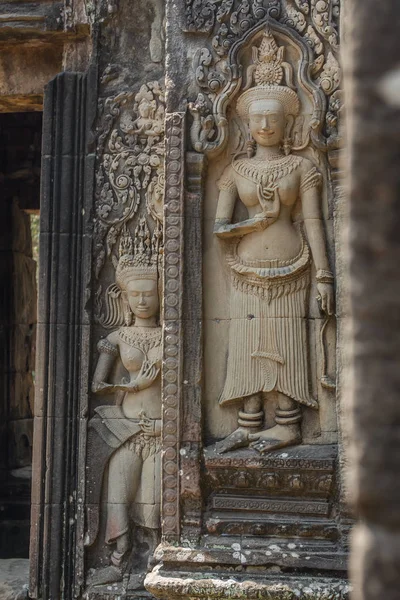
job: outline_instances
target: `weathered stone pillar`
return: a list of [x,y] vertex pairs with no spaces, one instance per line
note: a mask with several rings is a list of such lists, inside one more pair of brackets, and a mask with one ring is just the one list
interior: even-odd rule
[[85,452],[85,439],[79,432],[87,410],[88,347],[90,336],[89,312],[86,303],[90,274],[90,238],[88,234],[90,210],[92,201],[93,157],[87,144],[88,128],[93,119],[93,105],[89,103],[96,86],[90,76],[91,70],[89,74],[63,73],[50,82],[46,91],[43,138],[38,326],[38,347],[36,367],[36,390],[34,428],[33,484],[31,519],[30,571],[30,597],[47,599],[72,598],[79,588],[80,582],[78,537],[82,520],[82,501],[78,491],[78,483],[85,477],[79,464],[80,453]]
[[350,211],[350,287],[353,320],[351,382],[348,398],[352,403],[353,472],[351,478],[356,507],[362,523],[356,527],[353,538],[351,568],[355,590],[353,599],[362,600],[382,599],[393,600],[399,598],[400,576],[400,482],[398,477],[400,456],[400,299],[399,265],[400,261],[400,172],[399,168],[400,146],[400,105],[398,89],[400,46],[400,7],[395,3],[384,1],[377,4],[371,0],[350,0],[348,18],[346,22],[346,87],[348,126],[348,172]]

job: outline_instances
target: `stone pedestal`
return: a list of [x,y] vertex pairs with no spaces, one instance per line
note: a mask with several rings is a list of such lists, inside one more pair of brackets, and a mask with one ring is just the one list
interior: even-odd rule
[[[262,456],[252,450],[240,450],[222,455],[217,454],[212,446],[204,451],[204,461],[209,487],[205,516],[205,527],[210,536],[248,536],[253,539],[277,538],[283,540],[303,539],[306,549],[309,538],[316,538],[316,544],[323,540],[321,549],[327,549],[331,541],[334,546],[339,536],[336,521],[335,501],[337,493],[337,484],[335,478],[337,462],[337,447],[333,445],[314,446],[306,445],[270,453]],[[329,568],[343,568],[343,563],[339,560],[338,564]],[[254,547],[259,544],[255,540]]]

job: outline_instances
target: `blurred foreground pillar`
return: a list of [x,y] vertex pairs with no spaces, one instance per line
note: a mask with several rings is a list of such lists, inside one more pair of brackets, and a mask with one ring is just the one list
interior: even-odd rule
[[348,0],[346,21],[345,84],[347,105],[348,161],[348,175],[350,206],[350,290],[353,319],[352,344],[352,386],[349,392],[352,402],[353,473],[349,481],[353,489],[357,514],[362,524],[358,525],[353,536],[351,568],[355,600],[399,600],[400,594],[400,205],[400,3],[389,0]]

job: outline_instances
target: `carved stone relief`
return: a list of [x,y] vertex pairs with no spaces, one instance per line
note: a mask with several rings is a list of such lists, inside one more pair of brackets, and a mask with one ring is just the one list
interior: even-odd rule
[[90,590],[101,590],[104,585],[121,582],[130,590],[141,589],[150,558],[159,541],[160,528],[161,476],[161,368],[162,352],[161,309],[162,287],[162,236],[164,177],[164,94],[159,83],[155,81],[142,85],[137,93],[124,92],[103,102],[97,139],[98,161],[96,184],[95,256],[96,321],[102,329],[113,329],[97,343],[98,358],[93,377],[92,392],[102,401],[94,403],[94,412],[89,424],[87,470],[87,526],[85,544],[91,552],[92,569],[87,582]]
[[[320,85],[328,97],[340,87],[341,72],[338,62],[338,40],[339,0],[288,0],[281,2],[266,0],[215,2],[188,0],[186,10],[188,31],[195,27],[214,33],[210,47],[205,47],[197,51],[194,60],[193,67],[197,84],[201,91],[190,107],[194,120],[191,136],[192,143],[195,150],[209,155],[219,153],[227,146],[229,125],[226,116],[230,96],[240,87],[242,74],[234,53],[229,51],[252,30],[269,17],[300,34],[309,47],[310,53],[308,60],[311,80]],[[326,150],[327,124],[322,121],[325,117],[323,107],[316,105],[310,134],[316,147]]]
[[216,35],[213,40],[213,46],[220,49],[220,54],[227,54],[229,48],[235,37],[244,33],[257,23],[268,15],[277,18],[280,13],[280,4],[279,0],[186,0],[186,29],[189,31],[204,32],[211,33],[216,24],[218,30]]
[[[258,2],[264,14],[253,21],[255,2],[186,2],[186,31],[203,31],[207,35],[190,36],[195,85],[191,81],[188,123],[191,147],[208,159],[203,206],[203,311],[195,312],[202,320],[204,358],[202,401],[204,420],[203,465],[188,467],[185,462],[186,444],[181,442],[181,502],[179,507],[182,547],[189,540],[204,558],[203,570],[214,570],[213,562],[239,565],[229,548],[246,549],[241,566],[244,576],[249,565],[276,565],[300,568],[310,560],[322,568],[343,570],[346,561],[336,520],[337,474],[337,423],[335,401],[335,330],[333,217],[336,179],[336,152],[340,142],[339,115],[341,110],[340,71],[337,56],[337,12],[332,3],[291,0],[274,7],[272,2]],[[186,477],[198,481],[202,502],[200,520],[186,499]],[[295,558],[275,555],[270,537],[290,546],[295,540],[302,539]],[[161,556],[165,562],[179,569],[178,549],[175,562],[172,549]],[[242,28],[234,28],[238,12],[246,10],[249,18]],[[196,523],[199,537],[186,535],[185,523]],[[192,249],[184,248],[184,258],[193,269]],[[183,400],[186,405],[185,385],[191,386],[191,379],[184,377]],[[188,563],[200,561],[199,556],[185,557]],[[184,226],[191,228],[191,208]]]
[[184,115],[180,113],[166,114],[166,162],[165,211],[165,240],[164,269],[165,283],[163,342],[163,367],[162,371],[163,385],[162,391],[163,405],[163,439],[162,484],[163,494],[162,498],[163,518],[162,526],[164,539],[171,541],[179,539],[180,523],[179,468],[181,393],[182,363],[182,301],[183,269],[182,261],[183,239],[181,225],[183,213],[184,158]]
[[[75,372],[70,413],[80,426],[68,428],[71,498],[67,516],[65,555],[76,545],[76,586],[69,596],[100,600],[190,597],[311,597],[303,580],[320,571],[328,581],[313,588],[312,597],[346,598],[347,589],[333,586],[329,574],[344,572],[346,555],[341,541],[342,525],[338,511],[338,460],[335,386],[334,225],[337,150],[340,144],[341,76],[338,60],[338,0],[184,0],[180,2],[104,0],[95,9],[102,16],[91,82],[98,81],[98,112],[83,129],[82,145],[89,146],[87,161],[95,172],[94,202],[92,206],[93,172],[77,161],[76,201],[70,212],[85,220],[81,252],[86,295],[75,293],[84,316],[77,315],[67,334],[83,352],[66,366]],[[158,80],[163,72],[163,27],[167,27],[165,63],[167,95]],[[81,197],[90,200],[80,212]],[[70,101],[75,88],[66,88]],[[73,335],[83,321],[82,334]]]
[[[164,177],[164,123],[165,103],[163,90],[158,81],[143,84],[138,93],[123,92],[117,96],[103,101],[100,107],[102,114],[98,132],[97,152],[99,157],[99,164],[96,175],[95,261],[95,275],[97,281],[107,260],[113,257],[113,249],[125,224],[135,218],[140,206],[145,205],[149,214],[154,221],[161,222],[163,211]],[[103,286],[99,283],[96,289],[95,319],[105,327],[113,326],[114,314],[105,311]],[[110,297],[114,293],[112,285],[105,293]]]
[[[239,403],[238,429],[217,446],[221,453],[249,444],[261,452],[301,443],[300,416],[299,404],[318,409],[318,401],[310,395],[307,343],[307,304],[310,282],[309,266],[312,260],[316,271],[317,289],[321,310],[329,317],[334,311],[333,277],[328,262],[320,202],[321,174],[309,160],[291,152],[302,148],[293,147],[292,128],[300,112],[300,98],[294,90],[293,67],[284,60],[284,46],[278,46],[271,30],[266,28],[259,46],[252,46],[252,63],[248,66],[245,90],[238,98],[236,108],[239,117],[248,127],[247,151],[237,154],[219,179],[219,195],[214,232],[224,242],[223,253],[231,271],[230,317],[227,372],[219,402],[221,406]],[[262,397],[273,391],[279,392],[274,427],[263,430],[264,419]],[[247,207],[248,218],[237,222],[231,222],[238,199]],[[303,212],[303,224],[293,223],[294,205]]]
[[[209,170],[208,196],[219,194],[214,231],[219,240],[218,249],[212,241],[214,259],[207,259],[206,274],[212,323],[206,318],[206,326],[213,336],[220,330],[218,345],[222,349],[221,336],[226,338],[226,363],[218,356],[218,370],[225,373],[223,380],[214,370],[207,376],[214,381],[205,397],[216,394],[220,407],[225,407],[234,432],[218,444],[219,452],[249,445],[261,452],[302,442],[301,428],[307,439],[318,431],[318,416],[313,417],[308,409],[318,409],[321,386],[328,391],[335,387],[332,371],[331,345],[334,307],[333,277],[328,256],[326,220],[329,216],[327,162],[323,152],[334,139],[335,114],[330,115],[330,131],[325,125],[325,93],[329,90],[303,66],[310,54],[309,46],[277,22],[268,19],[244,35],[230,50],[223,69],[220,64],[221,86],[203,97],[203,108],[211,107],[212,113],[204,114],[197,104],[189,105],[193,117],[191,136],[194,147],[226,165],[224,172],[213,163]],[[326,397],[321,414],[323,429],[335,428],[332,418],[327,426]],[[221,305],[221,284],[229,295],[229,305]],[[307,407],[306,425],[300,428],[301,406]],[[239,409],[236,430],[232,420],[234,405]],[[210,270],[223,274],[224,282],[217,282]],[[272,399],[271,405],[262,406],[261,396]],[[204,135],[206,121],[211,123],[209,137]],[[219,421],[217,409],[207,409]],[[310,330],[309,314],[310,305],[313,319]],[[226,421],[219,429],[228,433]],[[212,181],[218,178],[218,193]],[[326,64],[337,64],[333,56]],[[319,378],[315,381],[316,360]]]
[[[99,355],[91,390],[96,394],[113,395],[114,403],[98,406],[89,424],[89,469],[96,467],[97,477],[90,473],[89,494],[92,514],[88,522],[87,545],[92,544],[98,534],[99,516],[95,501],[99,502],[101,481],[97,474],[107,466],[100,461],[108,460],[108,479],[106,493],[107,514],[106,519],[105,542],[113,547],[109,565],[94,572],[89,582],[93,586],[122,580],[123,574],[130,568],[130,585],[141,584],[143,573],[135,573],[135,565],[139,562],[141,537],[145,538],[152,553],[158,541],[160,522],[160,460],[161,404],[160,370],[161,366],[161,329],[159,321],[159,287],[160,229],[156,227],[151,237],[145,218],[141,218],[136,228],[134,241],[126,227],[122,231],[119,242],[119,257],[116,269],[116,286],[113,300],[115,315],[114,323],[121,326],[97,343]],[[111,372],[116,361],[120,361],[128,375],[115,383],[111,383]]]

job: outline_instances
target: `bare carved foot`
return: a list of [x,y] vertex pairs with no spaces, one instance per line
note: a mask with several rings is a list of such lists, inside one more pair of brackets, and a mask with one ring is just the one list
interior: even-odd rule
[[248,446],[249,440],[249,433],[248,429],[240,427],[229,435],[223,440],[216,443],[216,451],[219,453],[223,453],[243,447]]
[[120,568],[113,565],[108,566],[103,568],[98,569],[90,576],[88,580],[88,584],[90,587],[93,586],[108,584],[117,582],[122,581],[123,577],[122,571]]
[[249,435],[249,441],[252,441],[251,447],[262,453],[301,443],[302,439],[299,423],[283,425],[278,424],[273,427],[263,431]]

